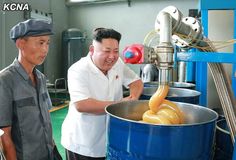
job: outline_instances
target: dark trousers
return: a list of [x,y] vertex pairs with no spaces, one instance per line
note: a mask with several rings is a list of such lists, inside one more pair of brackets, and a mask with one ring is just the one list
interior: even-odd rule
[[66,160],[105,160],[105,157],[101,157],[97,158],[84,156],[70,151],[65,149],[66,155]]

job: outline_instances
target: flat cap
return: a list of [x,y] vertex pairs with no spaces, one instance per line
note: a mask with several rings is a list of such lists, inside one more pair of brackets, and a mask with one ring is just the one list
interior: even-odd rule
[[15,41],[19,38],[23,37],[34,36],[51,35],[53,34],[52,29],[52,23],[49,22],[49,21],[38,19],[28,19],[28,20],[21,22],[12,27],[10,31],[10,38]]

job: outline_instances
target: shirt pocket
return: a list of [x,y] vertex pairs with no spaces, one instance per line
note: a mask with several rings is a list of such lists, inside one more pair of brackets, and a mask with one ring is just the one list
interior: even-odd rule
[[14,104],[16,107],[21,107],[19,108],[31,106],[33,107],[34,106],[35,108],[36,105],[36,101],[35,103],[34,97],[26,97],[28,98],[19,99],[21,100],[16,100],[15,99]]
[[[17,100],[13,101],[15,110],[14,117],[16,117],[12,119],[17,119],[17,121],[16,122],[12,122],[14,123],[18,122],[18,126],[20,130],[22,135],[24,135],[24,137],[32,137],[31,132],[37,133],[40,130],[36,128],[40,127],[38,126],[38,122],[40,118],[40,112],[38,106],[36,105],[37,103],[34,97],[26,97],[28,98],[24,98]],[[37,130],[37,132],[35,131]]]

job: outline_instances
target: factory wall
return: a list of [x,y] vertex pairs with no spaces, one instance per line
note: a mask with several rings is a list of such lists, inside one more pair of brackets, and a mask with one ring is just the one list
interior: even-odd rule
[[0,40],[0,69],[2,69],[8,65],[11,64],[14,59],[18,53],[16,48],[14,42],[9,39],[9,31],[11,27],[20,21],[24,20],[24,15],[23,11],[2,11],[2,7],[4,3],[28,3],[32,9],[36,9],[43,12],[48,13],[52,13],[53,19],[54,31],[55,35],[52,36],[51,41],[50,49],[46,60],[43,65],[44,65],[44,72],[48,79],[52,82],[57,78],[62,77],[62,67],[61,63],[62,59],[61,52],[61,31],[68,28],[68,20],[67,22],[68,15],[64,0],[1,0],[0,3],[1,8],[0,17]]

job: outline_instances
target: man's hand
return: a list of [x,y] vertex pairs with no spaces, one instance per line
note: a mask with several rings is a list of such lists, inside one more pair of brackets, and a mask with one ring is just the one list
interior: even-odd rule
[[124,101],[137,100],[137,98],[132,96],[132,95],[125,97],[121,100]]
[[7,160],[17,160],[15,146],[12,140],[11,135],[11,128],[10,126],[8,127],[1,128],[4,132],[4,133],[1,137],[3,148],[4,154]]
[[135,81],[129,85],[130,95],[128,99],[133,100],[138,100],[141,94],[142,94],[143,88],[143,82],[140,80],[136,80],[138,81]]

